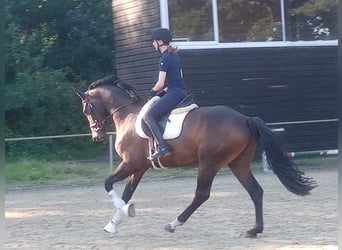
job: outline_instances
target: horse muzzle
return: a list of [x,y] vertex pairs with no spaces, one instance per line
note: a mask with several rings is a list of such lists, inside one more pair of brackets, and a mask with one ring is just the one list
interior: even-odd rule
[[95,142],[99,142],[104,140],[105,138],[105,133],[104,126],[101,124],[96,122],[91,124],[90,123],[90,128],[92,136],[92,140]]
[[99,142],[104,141],[105,137],[106,136],[102,133],[96,132],[92,132],[92,140],[95,142]]

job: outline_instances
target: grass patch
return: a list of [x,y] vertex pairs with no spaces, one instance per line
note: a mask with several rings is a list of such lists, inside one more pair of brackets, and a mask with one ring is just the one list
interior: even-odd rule
[[308,167],[313,166],[311,167],[316,167],[320,166],[325,167],[336,167],[337,165],[337,156],[312,156],[310,157],[301,157],[295,158],[293,159],[295,163],[299,166]]
[[107,175],[109,171],[108,165],[101,163],[102,164],[86,163],[58,163],[34,160],[25,160],[25,161],[6,163],[5,170],[5,179],[7,188],[8,187],[53,184],[75,184],[100,181],[103,181],[103,176]]
[[[108,162],[81,162],[77,161],[61,162],[51,162],[39,160],[22,160],[18,161],[12,161],[5,164],[5,173],[6,187],[8,188],[28,186],[47,185],[83,184],[96,183],[103,183],[105,179],[110,173]],[[193,167],[176,167],[172,168],[157,170],[150,169],[144,175],[143,180],[154,178],[172,178],[176,177],[193,176],[197,176],[197,168]],[[296,158],[292,160],[302,169],[311,168],[320,168],[335,167],[337,162],[337,156],[328,156],[324,157],[316,157]],[[253,171],[262,171],[262,164],[260,161],[252,162],[252,167]],[[222,168],[219,174],[230,174],[231,172],[226,168]]]

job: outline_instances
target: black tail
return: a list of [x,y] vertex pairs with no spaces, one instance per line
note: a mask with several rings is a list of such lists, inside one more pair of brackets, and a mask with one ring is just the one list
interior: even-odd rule
[[267,158],[270,167],[277,176],[283,185],[291,192],[297,195],[306,195],[310,194],[310,191],[317,186],[316,182],[312,178],[304,177],[304,173],[290,160],[286,153],[278,136],[274,134],[264,121],[257,117],[250,117],[247,122],[249,127],[251,131],[261,142]]

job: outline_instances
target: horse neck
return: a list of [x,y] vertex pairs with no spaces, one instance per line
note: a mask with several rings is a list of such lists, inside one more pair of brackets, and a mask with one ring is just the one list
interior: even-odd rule
[[107,111],[112,115],[112,119],[114,124],[117,131],[124,131],[130,129],[130,127],[134,127],[135,122],[137,115],[141,108],[141,104],[139,101],[135,101],[131,98],[129,98],[125,92],[119,91],[117,87],[111,86],[109,88],[107,85],[103,92],[100,92],[103,100],[105,104]]
[[130,103],[132,104],[128,105],[113,113],[112,117],[117,133],[127,131],[133,128],[134,128],[136,119],[139,111],[142,107],[136,103]]

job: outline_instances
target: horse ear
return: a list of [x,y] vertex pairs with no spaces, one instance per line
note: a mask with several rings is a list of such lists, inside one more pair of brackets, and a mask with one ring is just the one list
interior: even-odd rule
[[77,95],[83,100],[87,99],[86,98],[86,95],[82,92],[78,90],[75,88],[73,88],[73,89],[76,94]]

